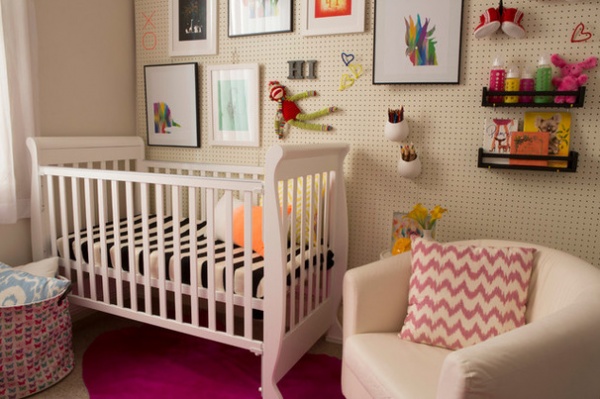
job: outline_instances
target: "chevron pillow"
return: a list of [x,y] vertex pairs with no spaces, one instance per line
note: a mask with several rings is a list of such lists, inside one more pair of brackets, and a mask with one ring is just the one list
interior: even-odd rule
[[406,340],[455,350],[472,345],[524,325],[527,296],[535,248],[461,246],[441,243],[414,237],[412,243],[412,274],[410,279],[408,312],[399,336]]

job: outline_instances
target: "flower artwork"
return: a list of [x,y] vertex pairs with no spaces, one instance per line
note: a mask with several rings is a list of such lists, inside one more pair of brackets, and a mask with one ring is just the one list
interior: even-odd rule
[[399,212],[394,212],[392,231],[392,256],[411,250],[411,235],[416,234],[423,237],[426,230],[431,231],[435,228],[436,223],[447,210],[438,205],[430,211],[419,203],[409,213]]

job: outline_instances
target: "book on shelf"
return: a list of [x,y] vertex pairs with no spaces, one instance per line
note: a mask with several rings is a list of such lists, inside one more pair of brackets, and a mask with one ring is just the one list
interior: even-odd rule
[[[525,112],[523,130],[530,132],[546,132],[549,134],[548,155],[565,156],[566,158],[569,154],[571,136],[570,132],[571,126],[571,114],[568,112]],[[560,168],[565,168],[568,166],[567,161],[548,161],[548,166]]]
[[[519,119],[511,118],[486,118],[484,123],[483,144],[483,153],[499,153],[510,154],[510,136],[511,132],[518,131],[520,123]],[[485,163],[504,164],[509,164],[509,158],[483,158],[483,159]]]
[[[520,131],[511,133],[511,154],[528,155],[540,155],[547,156],[548,154],[549,133],[545,132],[522,132]],[[548,160],[514,159],[510,158],[509,163],[511,165],[546,166],[548,166]]]

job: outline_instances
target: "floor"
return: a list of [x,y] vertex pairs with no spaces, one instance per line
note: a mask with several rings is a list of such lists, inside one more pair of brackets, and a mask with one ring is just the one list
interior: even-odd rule
[[[87,399],[89,396],[82,379],[82,367],[81,367],[83,355],[86,349],[93,341],[96,337],[106,331],[132,326],[139,325],[138,322],[125,319],[115,316],[98,312],[94,314],[74,323],[73,330],[73,345],[75,357],[75,366],[73,371],[64,379],[53,387],[30,397],[34,399]],[[321,338],[310,351],[312,353],[323,353],[340,358],[342,351],[341,345],[330,343]]]

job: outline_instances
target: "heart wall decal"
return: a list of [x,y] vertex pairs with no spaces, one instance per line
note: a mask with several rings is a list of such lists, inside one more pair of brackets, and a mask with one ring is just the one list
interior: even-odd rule
[[342,53],[341,55],[343,63],[347,66],[355,59],[355,56],[352,54]]
[[572,34],[571,38],[571,42],[574,43],[578,43],[587,41],[591,39],[592,37],[592,33],[588,31],[585,30],[585,25],[581,21],[575,28]]

